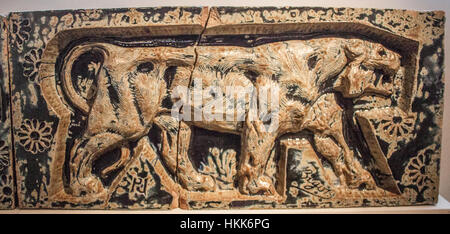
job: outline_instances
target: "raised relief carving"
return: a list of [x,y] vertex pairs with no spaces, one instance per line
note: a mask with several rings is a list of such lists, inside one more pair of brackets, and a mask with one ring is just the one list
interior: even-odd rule
[[[128,47],[105,43],[82,43],[74,47],[62,59],[61,79],[63,90],[70,104],[86,117],[83,131],[69,151],[71,155],[66,159],[69,169],[67,192],[75,197],[105,200],[109,192],[100,179],[130,163],[130,143],[148,135],[154,125],[162,129],[162,158],[169,172],[175,174],[183,188],[189,191],[215,191],[222,182],[228,182],[230,189],[238,189],[241,194],[279,195],[274,184],[277,179],[265,173],[268,160],[278,138],[288,133],[311,132],[314,150],[331,164],[340,186],[349,189],[362,188],[372,190],[377,186],[370,173],[357,161],[344,136],[344,111],[338,99],[353,99],[371,93],[387,98],[393,93],[393,79],[400,70],[400,55],[379,44],[359,39],[328,38],[305,40],[292,40],[265,44],[251,48],[215,46],[177,48],[165,47]],[[216,161],[209,161],[217,172],[229,178],[223,181],[193,167],[188,154],[191,130],[194,126],[213,131],[238,135],[241,139],[239,144],[240,158],[223,159],[218,148],[210,149]],[[264,91],[259,87],[267,87],[269,92],[276,92],[271,101],[279,105],[268,111],[272,127],[259,118],[251,119],[252,101],[253,91]],[[181,103],[182,121],[187,124],[187,136],[176,145],[169,143],[178,141],[166,132],[179,127],[172,105],[171,116],[162,101],[170,99],[169,103]],[[93,174],[94,162],[101,157],[112,157],[107,153],[117,148],[121,156],[111,165],[101,170],[99,176]],[[183,100],[182,93],[173,94],[183,88],[187,93],[193,93],[192,99],[200,98],[200,102]],[[230,95],[221,91],[229,87],[241,90]],[[235,112],[235,103],[242,106],[240,113]],[[209,119],[204,109],[213,108]],[[234,95],[249,94],[241,100]],[[235,170],[235,178],[231,180],[230,170]],[[176,164],[177,159],[186,164],[182,166]],[[225,165],[233,159],[235,165]],[[224,157],[236,156],[235,152]],[[222,106],[232,103],[226,109]],[[195,96],[197,90],[201,97]],[[272,103],[264,103],[272,107]],[[237,188],[233,188],[236,180]]]
[[[165,14],[172,15],[171,11],[160,14],[164,21],[155,20],[153,11],[138,10],[111,14],[97,12],[91,22],[110,17],[113,26],[77,26],[70,30],[64,30],[45,40],[45,51],[38,48],[21,52],[33,64],[22,69],[29,78],[33,77],[34,60],[40,60],[38,76],[32,81],[36,88],[20,87],[34,97],[26,102],[48,107],[48,119],[30,115],[17,116],[15,136],[21,152],[37,155],[48,155],[46,165],[48,172],[42,174],[44,186],[39,187],[37,199],[23,189],[24,204],[38,203],[45,207],[120,208],[239,208],[342,207],[410,204],[414,197],[431,202],[437,179],[433,177],[427,186],[413,187],[416,177],[408,179],[402,172],[413,174],[417,164],[436,160],[436,156],[414,156],[428,152],[412,147],[406,150],[415,140],[426,111],[419,111],[427,102],[418,100],[426,89],[422,80],[418,79],[418,70],[423,69],[420,52],[424,42],[421,38],[411,38],[403,33],[385,29],[361,20],[316,22],[302,21],[291,15],[280,22],[271,18],[277,11],[258,9],[263,15],[262,21],[255,16],[248,23],[247,12],[229,8],[174,8],[175,13],[186,16],[172,25]],[[152,21],[153,27],[139,23],[141,18]],[[113,19],[125,19],[132,14],[134,21],[124,22]],[[21,98],[16,97],[13,102],[17,106]],[[138,24],[133,27],[122,27],[128,24]],[[25,165],[19,157],[18,166]]]

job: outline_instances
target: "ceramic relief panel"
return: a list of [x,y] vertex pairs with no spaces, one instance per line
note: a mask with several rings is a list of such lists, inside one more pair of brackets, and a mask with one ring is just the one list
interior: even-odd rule
[[12,116],[19,208],[120,209],[284,208],[382,206],[432,204],[437,202],[443,97],[443,12],[338,8],[244,8],[214,7],[194,8],[165,7],[159,8],[82,10],[13,13],[9,15]]

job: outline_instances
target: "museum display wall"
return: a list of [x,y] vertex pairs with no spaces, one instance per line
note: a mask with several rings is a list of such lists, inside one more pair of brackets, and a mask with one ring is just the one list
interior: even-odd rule
[[321,208],[427,205],[436,204],[439,192],[444,96],[444,12],[385,9],[299,7],[160,7],[16,12],[2,18],[1,57],[1,146],[0,208],[5,209],[23,208],[94,209],[230,209]]

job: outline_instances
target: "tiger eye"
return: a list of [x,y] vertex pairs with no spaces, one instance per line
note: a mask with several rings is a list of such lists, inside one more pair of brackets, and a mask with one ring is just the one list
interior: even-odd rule
[[146,63],[141,63],[141,64],[137,66],[137,72],[143,73],[147,73],[152,71],[154,68],[154,67],[153,63],[149,62],[144,62]]

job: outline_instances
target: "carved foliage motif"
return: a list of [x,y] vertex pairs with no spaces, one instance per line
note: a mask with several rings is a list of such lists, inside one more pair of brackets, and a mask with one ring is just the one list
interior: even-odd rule
[[236,152],[231,149],[226,150],[215,148],[210,148],[208,157],[207,158],[207,164],[202,163],[202,166],[199,172],[205,174],[213,176],[218,184],[220,189],[229,189],[233,186],[236,173]]
[[[14,13],[9,19],[11,50],[13,116],[19,205],[23,207],[128,208],[166,209],[179,207],[187,209],[206,208],[238,208],[335,207],[428,204],[436,202],[440,145],[440,123],[442,116],[442,52],[443,18],[439,12],[421,13],[413,19],[407,11],[392,10],[291,8],[223,8],[153,8]],[[262,87],[269,87],[268,94],[279,92],[267,102],[247,100],[234,102],[236,97],[225,92],[227,87],[235,88],[252,86],[259,94]],[[226,120],[228,111],[234,108],[243,109],[242,119]],[[253,105],[268,111],[251,120]],[[6,163],[7,146],[2,144],[0,166]],[[201,110],[210,110],[213,116],[225,119],[210,119]],[[181,121],[173,115],[175,105],[180,110]],[[176,104],[189,99],[194,101],[182,107]],[[202,98],[196,103],[194,93],[199,90]],[[184,87],[181,95],[176,96],[177,87]],[[430,139],[419,143],[418,135]],[[198,114],[207,119],[196,120]],[[276,121],[277,127],[267,131]],[[392,17],[397,24],[389,23]]]

